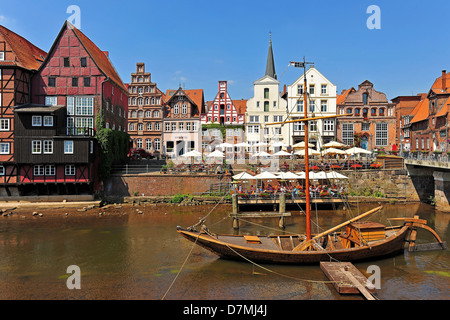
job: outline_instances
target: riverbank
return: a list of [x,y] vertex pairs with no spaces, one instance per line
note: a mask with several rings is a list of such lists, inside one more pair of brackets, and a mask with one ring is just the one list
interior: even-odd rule
[[[174,195],[176,196],[145,196],[127,197],[113,201],[109,198],[109,202],[101,201],[67,202],[63,201],[59,202],[0,202],[0,214],[5,219],[33,219],[37,220],[47,217],[88,217],[121,216],[128,215],[131,207],[135,210],[137,214],[145,214],[145,209],[148,208],[164,210],[171,207],[201,206],[214,205],[218,204],[223,205],[227,205],[231,204],[231,196],[207,196]],[[393,198],[385,198],[354,196],[348,198],[348,202],[352,207],[361,204],[373,203],[380,204],[396,204],[419,203],[419,201],[409,199]]]

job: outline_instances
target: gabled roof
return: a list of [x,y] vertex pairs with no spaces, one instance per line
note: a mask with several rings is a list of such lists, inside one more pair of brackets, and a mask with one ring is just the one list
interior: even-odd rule
[[444,103],[440,109],[435,115],[435,117],[445,116],[448,113],[450,105],[450,96]]
[[236,112],[239,114],[245,114],[247,107],[246,102],[247,104],[247,100],[242,99],[240,100],[232,100],[233,103],[236,109]]
[[[447,73],[443,71],[443,74],[435,80],[430,90],[437,94],[448,93],[450,93],[450,73]],[[446,80],[444,82],[443,84],[443,80]]]
[[[204,100],[203,89],[197,89],[185,90],[180,87],[178,90],[175,90],[169,89],[166,91],[165,98],[166,103],[169,103],[173,98],[176,94],[176,93],[180,91],[184,92],[184,93],[190,101],[191,103],[197,107],[197,112],[193,115],[198,116],[200,112],[202,112],[204,107],[203,104],[204,104]],[[167,111],[170,112],[170,110]]]
[[15,61],[2,61],[2,65],[17,66],[30,70],[38,70],[40,66],[46,57],[47,53],[36,46],[21,36],[1,25],[0,26],[0,32],[16,56]]
[[[126,92],[128,92],[127,89],[106,53],[102,51],[83,33],[72,24],[66,20],[58,35],[53,44],[49,52],[50,53],[54,50],[56,45],[64,30],[67,29],[72,30],[74,34],[78,39],[88,53],[95,64],[101,72],[118,86]],[[51,56],[49,54],[47,57]],[[42,66],[45,64],[43,62]]]
[[421,100],[413,110],[410,115],[414,115],[413,119],[409,122],[412,123],[410,124],[422,121],[427,119],[429,115],[429,102],[428,98],[424,98],[426,99]]

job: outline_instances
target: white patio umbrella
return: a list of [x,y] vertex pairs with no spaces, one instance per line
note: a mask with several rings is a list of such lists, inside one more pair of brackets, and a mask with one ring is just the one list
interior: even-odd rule
[[264,179],[275,179],[279,178],[275,175],[269,172],[265,171],[266,172],[263,172],[253,177],[253,179],[263,180]]
[[347,154],[344,150],[338,149],[331,147],[328,148],[321,153],[325,154]]
[[203,155],[199,152],[195,150],[191,150],[193,151],[190,151],[180,156],[185,157],[198,157]]
[[345,150],[346,153],[351,155],[358,154],[372,154],[372,152],[365,149],[360,148],[356,147],[355,147]]
[[275,173],[279,178],[284,179],[299,179],[303,178],[301,176],[296,174],[292,172],[277,172]]
[[278,152],[273,154],[273,156],[290,156],[291,154],[285,151],[282,150]]
[[[309,174],[309,179],[311,180],[324,179],[322,178],[321,178],[319,174],[312,171],[310,171]],[[305,179],[306,175],[305,172],[298,172],[296,173],[300,178],[298,179]]]
[[242,172],[238,174],[233,176],[232,178],[235,180],[244,180],[255,179],[254,176],[251,175],[246,172]]
[[285,147],[289,145],[281,141],[277,141],[279,142],[276,142],[272,144],[271,145],[271,146],[276,147]]
[[242,142],[235,145],[237,147],[248,147],[252,146],[248,143],[246,142]]
[[[321,153],[319,151],[309,148],[308,149],[308,155],[320,155]],[[305,154],[305,149],[301,150],[299,150],[294,153],[295,155],[299,155],[304,156]]]
[[252,154],[252,156],[257,157],[271,157],[272,155],[264,151],[258,153]]
[[253,145],[255,146],[267,146],[268,144],[263,142],[259,142],[255,144]]
[[219,147],[223,148],[232,147],[235,145],[226,142],[224,143],[219,144]]
[[328,179],[348,179],[348,177],[339,173],[334,171],[331,171],[326,173]]
[[344,144],[339,142],[333,141],[331,141],[323,145],[323,148],[344,148],[348,146]]
[[[293,148],[305,148],[305,142],[303,141],[298,143],[297,143],[293,145]],[[314,148],[314,145],[309,143],[308,142],[308,147],[312,148],[313,146]]]
[[211,157],[219,158],[223,158],[224,156],[223,152],[219,151],[220,150],[215,150],[215,151],[207,155],[208,158],[213,158]]

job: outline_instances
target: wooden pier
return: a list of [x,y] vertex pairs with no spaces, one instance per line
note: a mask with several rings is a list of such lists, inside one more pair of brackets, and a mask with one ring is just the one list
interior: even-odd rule
[[362,293],[367,300],[375,300],[372,294],[375,293],[375,288],[369,284],[367,279],[352,263],[348,262],[320,262],[320,267],[330,281],[333,281],[333,285],[339,294],[357,294]]

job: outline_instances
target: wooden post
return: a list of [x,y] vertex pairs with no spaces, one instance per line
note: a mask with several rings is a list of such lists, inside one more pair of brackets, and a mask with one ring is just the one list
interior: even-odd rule
[[279,197],[279,212],[280,214],[285,213],[286,205],[286,195],[283,193],[281,193]]
[[233,218],[233,229],[239,229],[239,218],[237,218],[236,214]]
[[237,195],[235,194],[232,195],[232,200],[233,214],[238,214],[238,202]]

